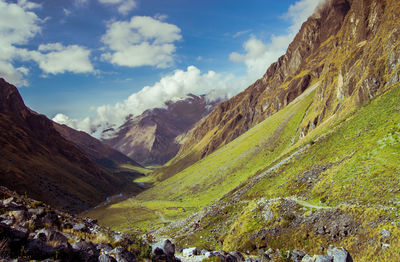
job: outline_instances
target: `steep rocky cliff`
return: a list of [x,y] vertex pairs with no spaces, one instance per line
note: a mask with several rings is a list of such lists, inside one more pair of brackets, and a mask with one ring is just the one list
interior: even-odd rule
[[156,108],[148,110],[139,116],[130,118],[115,134],[107,134],[114,138],[104,140],[104,142],[144,165],[159,165],[165,163],[176,155],[181,145],[180,138],[197,122],[208,114],[216,105],[220,101],[208,101],[205,96],[198,96],[190,94],[186,99],[179,100],[174,102],[170,101],[166,103],[166,108]]
[[284,55],[268,68],[264,76],[238,95],[220,105],[195,128],[169,167],[159,170],[159,174],[165,178],[171,176],[212,152],[217,148],[231,141],[265,119],[285,107],[314,83],[319,83],[312,107],[299,127],[302,131],[301,136],[305,136],[309,131],[333,116],[337,117],[347,113],[384,91],[387,85],[398,81],[399,45],[399,2],[391,0],[380,1],[374,0],[338,0],[336,1],[326,1],[324,5],[317,8],[315,12],[303,25]]
[[74,145],[62,137],[53,126],[53,122],[43,115],[38,114],[26,107],[16,87],[9,84],[1,77],[0,82],[0,175],[0,183],[21,194],[25,194],[50,204],[55,207],[75,212],[84,210],[101,202],[108,196],[114,194],[124,182],[118,178],[100,168],[86,155]]

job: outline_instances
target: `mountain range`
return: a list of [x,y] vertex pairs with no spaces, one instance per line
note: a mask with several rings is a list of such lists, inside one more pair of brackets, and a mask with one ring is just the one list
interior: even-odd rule
[[93,217],[108,216],[100,222],[119,230],[129,230],[121,213],[113,208],[123,206],[135,214],[128,220],[143,230],[149,230],[160,237],[170,237],[180,247],[196,246],[203,249],[238,251],[250,254],[272,254],[282,252],[281,259],[288,259],[295,250],[304,250],[310,254],[316,254],[332,245],[345,247],[356,261],[397,261],[399,257],[394,250],[399,246],[399,203],[400,101],[399,96],[400,46],[399,42],[400,2],[391,0],[340,0],[324,2],[303,25],[284,55],[268,68],[264,76],[238,95],[220,104],[193,128],[176,156],[165,165],[148,175],[148,179],[156,182],[153,187],[124,202],[88,213]]
[[126,122],[116,131],[112,130],[107,130],[106,135],[111,138],[101,140],[105,143],[134,159],[143,165],[147,166],[152,165],[161,165],[166,163],[177,154],[186,136],[185,134],[201,119],[210,113],[221,100],[209,101],[205,95],[199,96],[189,94],[186,98],[175,101],[168,101],[165,108],[156,108],[147,110],[137,117],[130,116]]
[[[107,130],[105,144],[84,133],[56,124],[26,107],[16,88],[0,79],[0,123],[1,183],[11,189],[73,212],[86,210],[85,215],[98,220],[101,225],[134,235],[146,235],[142,243],[156,239],[171,239],[179,250],[190,247],[197,247],[183,252],[208,261],[224,261],[228,257],[234,261],[244,261],[243,254],[251,261],[400,261],[400,175],[400,2],[396,0],[326,0],[304,23],[284,55],[268,68],[263,76],[237,95],[226,101],[208,102],[205,96],[189,95],[186,99],[168,103],[166,107],[149,110],[136,117],[131,116],[118,130]],[[116,203],[105,202],[95,208],[89,209],[133,182],[137,183],[151,182],[151,188],[146,188]],[[124,165],[143,169],[142,165],[164,165],[141,177],[119,176],[117,170]],[[175,250],[166,251],[167,240],[151,251],[157,255],[174,254]],[[311,256],[327,250],[328,256]]]

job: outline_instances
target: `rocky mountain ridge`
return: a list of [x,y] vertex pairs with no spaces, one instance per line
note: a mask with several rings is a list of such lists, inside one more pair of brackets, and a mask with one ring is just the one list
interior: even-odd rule
[[139,116],[129,118],[114,134],[110,134],[110,130],[106,131],[108,136],[113,138],[103,139],[105,143],[144,165],[160,165],[165,163],[175,156],[183,142],[178,139],[191,129],[193,125],[208,114],[221,100],[212,101],[208,101],[205,95],[199,96],[189,94],[187,98],[176,101],[172,101],[166,102],[166,108],[156,108],[147,110]]

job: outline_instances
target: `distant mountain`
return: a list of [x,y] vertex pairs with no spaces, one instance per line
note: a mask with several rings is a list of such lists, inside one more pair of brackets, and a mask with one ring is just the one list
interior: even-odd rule
[[174,101],[170,101],[166,103],[166,108],[156,108],[147,110],[139,116],[129,118],[126,123],[121,126],[118,131],[108,130],[106,135],[113,138],[102,140],[107,144],[135,160],[144,165],[159,165],[165,163],[175,156],[180,148],[183,141],[184,134],[190,130],[194,124],[204,117],[209,114],[220,101],[208,102],[205,95],[199,96],[191,94],[185,99]]
[[102,142],[101,141],[82,131],[78,131],[69,127],[65,125],[61,125],[57,123],[53,122],[55,129],[66,139],[72,142],[78,147],[100,166],[110,170],[114,170],[119,169],[121,165],[126,164],[137,166],[141,167],[141,165],[125,155]]
[[98,167],[94,162],[75,145],[63,138],[53,125],[53,122],[43,115],[38,114],[26,107],[16,87],[8,83],[4,79],[0,78],[0,174],[0,184],[5,186],[21,194],[26,194],[36,199],[41,200],[55,207],[75,212],[81,211],[93,206],[106,199],[106,197],[119,191],[124,182],[118,178]]

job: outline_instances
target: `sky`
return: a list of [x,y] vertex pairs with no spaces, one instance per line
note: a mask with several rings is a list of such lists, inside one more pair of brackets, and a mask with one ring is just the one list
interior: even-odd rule
[[190,93],[207,95],[209,99],[235,95],[263,75],[270,64],[283,54],[302,24],[323,0],[147,0],[84,0],[56,1],[0,0],[0,76],[18,87],[26,105],[56,121],[90,133],[112,126],[117,127],[123,123],[128,114],[138,115],[147,109],[163,106],[166,101],[181,98]]

